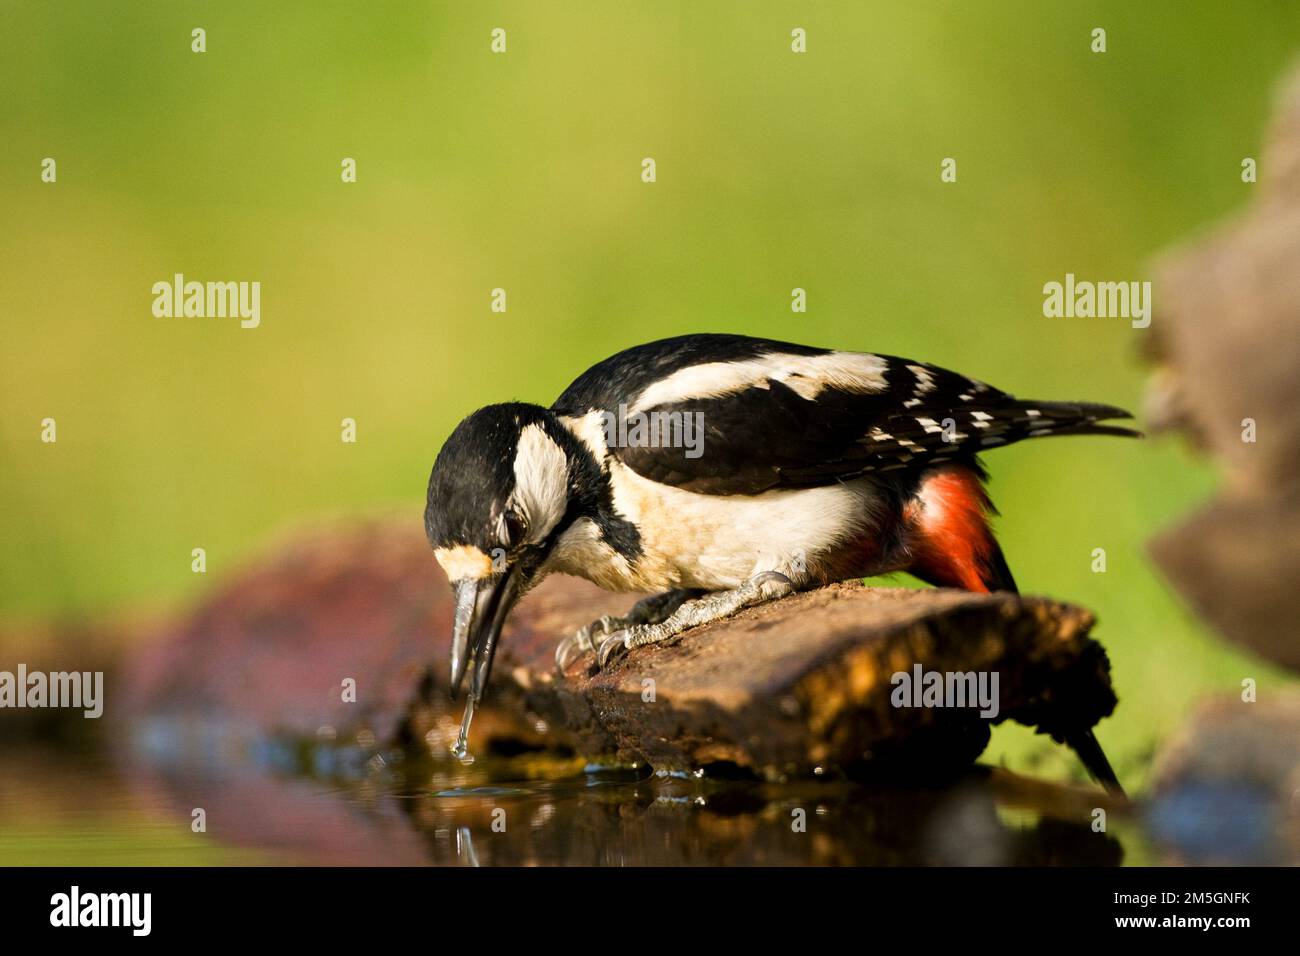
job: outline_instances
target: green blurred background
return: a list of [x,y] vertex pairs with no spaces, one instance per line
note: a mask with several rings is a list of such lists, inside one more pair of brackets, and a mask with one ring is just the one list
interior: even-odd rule
[[[280,527],[399,506],[418,523],[427,473],[440,442],[459,419],[483,403],[514,398],[549,403],[587,365],[632,343],[692,331],[728,331],[927,359],[1026,396],[1140,405],[1142,333],[1121,320],[1044,319],[1041,286],[1070,272],[1094,280],[1147,280],[1151,257],[1243,207],[1253,187],[1240,182],[1240,159],[1258,154],[1275,84],[1298,46],[1300,7],[1294,4],[949,2],[941,3],[584,2],[4,3],[0,6],[0,441],[0,610],[9,615],[78,614],[179,603],[259,549]],[[1004,546],[1021,587],[1094,607],[1113,663],[1122,706],[1098,731],[1125,779],[1139,784],[1151,749],[1198,692],[1236,692],[1242,677],[1277,675],[1218,643],[1163,587],[1143,552],[1147,538],[1208,495],[1215,476],[1174,442],[1089,439],[1024,444],[988,456]],[[262,327],[243,331],[233,319],[154,319],[150,286],[179,272],[193,279],[261,281]],[[1075,772],[1064,751],[1010,727],[999,731],[986,758],[1041,772]],[[208,578],[190,573],[190,550],[208,549]],[[958,183],[940,183],[939,161],[957,158]],[[790,289],[808,290],[808,313],[790,313]],[[489,32],[507,28],[508,53],[492,55]],[[808,53],[790,52],[791,28],[807,29]],[[357,159],[358,183],[340,182],[341,158]],[[489,311],[492,288],[508,290],[508,313]],[[58,444],[39,441],[44,417],[58,420]],[[340,442],[341,418],[358,421],[358,443]],[[1089,51],[1093,27],[1108,30],[1107,53]],[[58,183],[39,181],[45,156],[58,160]],[[207,53],[191,53],[191,28],[207,29]],[[657,159],[658,182],[640,181],[644,156]],[[1108,550],[1108,573],[1090,571],[1096,547]]]

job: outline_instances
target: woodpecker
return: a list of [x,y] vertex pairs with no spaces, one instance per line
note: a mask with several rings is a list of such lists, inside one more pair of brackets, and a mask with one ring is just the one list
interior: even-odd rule
[[[840,351],[730,334],[694,334],[639,345],[605,359],[579,376],[549,408],[523,403],[494,404],[472,413],[451,433],[432,466],[424,518],[428,539],[456,594],[449,682],[454,700],[468,672],[471,676],[458,751],[463,757],[472,710],[484,694],[503,623],[519,598],[552,571],[578,575],[612,591],[652,591],[623,618],[604,617],[561,641],[555,658],[561,671],[588,654],[599,668],[633,647],[670,640],[687,629],[799,590],[848,579],[906,571],[933,585],[982,592],[1018,590],[989,524],[993,509],[977,453],[1029,438],[1058,435],[1139,435],[1106,421],[1133,417],[1122,409],[1096,403],[1022,400],[981,382],[931,364],[884,355]],[[1116,791],[1120,784],[1090,729],[1067,738],[1095,779]]]

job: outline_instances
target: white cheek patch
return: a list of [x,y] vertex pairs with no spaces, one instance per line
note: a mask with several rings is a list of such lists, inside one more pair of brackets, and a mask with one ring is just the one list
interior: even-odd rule
[[567,489],[568,465],[564,452],[546,433],[540,424],[527,425],[520,433],[514,465],[515,489],[510,503],[525,515],[529,527],[528,540],[533,543],[543,540],[563,517],[567,507]]
[[451,548],[441,548],[434,551],[435,557],[450,581],[455,582],[467,579],[480,579],[488,576],[492,571],[493,564],[491,558],[478,548],[468,545],[461,545]]

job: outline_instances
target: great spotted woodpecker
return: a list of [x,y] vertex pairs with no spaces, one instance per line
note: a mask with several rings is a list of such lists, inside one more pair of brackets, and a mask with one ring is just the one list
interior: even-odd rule
[[[829,350],[736,335],[695,334],[649,343],[618,353],[582,373],[550,408],[518,403],[487,406],[462,421],[440,450],[430,475],[425,521],[428,538],[456,593],[450,684],[453,697],[472,668],[461,752],[474,706],[484,693],[502,625],[518,598],[553,570],[584,577],[609,590],[660,592],[635,606],[627,618],[604,618],[562,641],[556,653],[561,671],[586,652],[602,667],[615,655],[799,589],[904,570],[931,584],[985,592],[1018,590],[988,521],[993,510],[976,453],[1027,438],[1064,434],[1136,436],[1137,431],[1101,422],[1131,416],[1120,408],[1092,403],[1027,401],[934,365],[889,356]],[[1118,790],[1118,782],[1090,729],[1068,740],[1095,778]]]

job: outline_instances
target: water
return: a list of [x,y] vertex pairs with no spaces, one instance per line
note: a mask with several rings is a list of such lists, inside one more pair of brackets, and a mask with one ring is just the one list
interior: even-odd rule
[[[699,775],[659,776],[637,767],[603,768],[547,753],[483,754],[470,766],[457,760],[413,761],[396,754],[339,753],[321,757],[320,748],[264,743],[237,757],[222,752],[180,762],[97,752],[8,751],[0,755],[0,864],[103,864],[626,865],[699,865],[1116,864],[1152,861],[1136,824],[1113,814],[1108,834],[1089,828],[1091,795],[1029,787],[998,771],[978,770],[951,787],[899,789],[829,779],[770,784]],[[196,811],[202,811],[205,832],[194,832]]]

